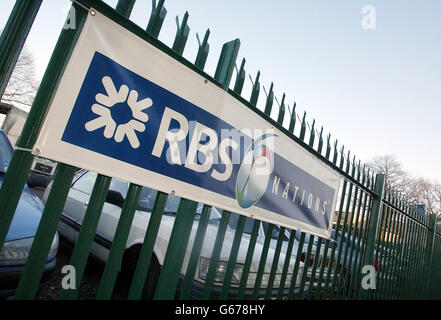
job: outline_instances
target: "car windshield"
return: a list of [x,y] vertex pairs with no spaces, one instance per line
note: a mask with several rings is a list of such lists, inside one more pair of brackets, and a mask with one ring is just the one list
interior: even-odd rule
[[[156,199],[157,191],[146,187],[144,187],[141,192],[139,199],[138,206],[137,210],[142,211],[151,212]],[[177,213],[179,206],[180,201],[180,197],[172,195],[168,195],[168,196],[164,211],[164,214],[173,216]],[[209,223],[216,224],[220,221],[221,215],[217,208],[211,208]],[[203,204],[199,203],[197,209],[196,213],[195,220],[199,220],[202,213],[203,208]]]
[[4,173],[6,172],[9,165],[9,163],[12,157],[13,151],[12,147],[8,139],[4,133],[0,131],[0,173]]
[[[156,199],[157,191],[146,187],[143,187],[139,199],[138,206],[137,210],[151,212]],[[176,214],[179,205],[180,199],[178,196],[169,195],[167,199],[166,205],[164,210],[164,214]]]

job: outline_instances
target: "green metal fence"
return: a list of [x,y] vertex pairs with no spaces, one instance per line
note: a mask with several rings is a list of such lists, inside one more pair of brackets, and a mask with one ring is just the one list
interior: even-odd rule
[[[153,2],[152,10],[146,31],[128,20],[136,0],[119,0],[115,10],[99,0],[78,0],[73,3],[76,13],[76,29],[63,29],[37,94],[0,190],[0,247],[3,246],[33,159],[31,153],[49,104],[89,11],[92,7],[220,87],[268,121],[317,158],[340,174],[341,182],[336,210],[332,239],[328,240],[224,211],[216,226],[210,222],[211,207],[207,205],[196,215],[198,203],[185,199],[180,201],[164,258],[159,270],[154,268],[158,261],[154,249],[159,229],[164,217],[164,210],[169,195],[158,192],[142,245],[128,248],[126,244],[142,187],[130,183],[97,293],[96,299],[111,299],[117,277],[129,257],[136,257],[128,299],[140,299],[148,282],[155,282],[154,290],[149,295],[155,299],[241,299],[245,298],[262,299],[439,299],[441,295],[441,231],[434,216],[422,215],[410,209],[409,204],[391,190],[385,189],[384,176],[368,170],[329,135],[324,136],[322,128],[318,130],[306,121],[306,111],[301,118],[296,112],[294,103],[292,109],[285,105],[285,94],[278,106],[278,115],[276,121],[270,117],[275,97],[272,83],[262,112],[257,105],[261,85],[259,81],[260,71],[256,75],[249,100],[241,96],[245,78],[245,58],[235,76],[235,82],[231,83],[240,44],[238,39],[225,44],[221,52],[214,77],[203,72],[209,51],[209,29],[205,34],[193,63],[181,57],[189,35],[188,12],[184,16],[171,49],[157,40],[166,12],[163,0]],[[27,262],[16,293],[15,299],[33,299],[36,294],[53,237],[55,233],[74,177],[79,168],[60,163],[57,170]],[[76,270],[77,289],[63,290],[59,299],[76,299],[86,264],[112,178],[98,174],[70,261]],[[41,2],[36,0],[18,0],[0,40],[0,82],[3,91]],[[366,265],[375,267],[375,288],[363,289],[364,269]],[[210,256],[202,257],[201,252],[209,237],[215,237]],[[286,108],[290,112],[288,129],[283,127]],[[202,266],[206,269],[202,278]]]

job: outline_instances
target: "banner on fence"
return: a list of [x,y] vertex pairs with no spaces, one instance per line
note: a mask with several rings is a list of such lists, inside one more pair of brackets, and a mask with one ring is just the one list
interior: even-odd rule
[[204,203],[261,220],[329,238],[340,180],[340,176],[263,118],[215,84],[97,11],[95,15],[89,15],[52,101],[42,129],[34,148],[34,153],[47,158]]

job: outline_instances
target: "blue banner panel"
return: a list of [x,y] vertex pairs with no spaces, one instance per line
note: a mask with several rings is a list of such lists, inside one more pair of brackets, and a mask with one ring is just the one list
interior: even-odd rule
[[[95,52],[62,136],[62,141],[203,189],[236,200],[238,207],[244,209],[256,207],[266,210],[274,214],[294,219],[320,229],[328,230],[331,219],[336,190],[283,157],[277,151],[277,139],[281,138],[276,133],[264,132],[258,137],[251,137],[213,114],[137,74],[129,70],[103,54]],[[155,187],[147,180],[144,185]]]

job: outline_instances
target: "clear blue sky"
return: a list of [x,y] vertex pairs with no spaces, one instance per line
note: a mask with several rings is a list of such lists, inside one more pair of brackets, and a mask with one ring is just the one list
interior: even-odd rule
[[[405,168],[414,174],[441,181],[441,38],[441,0],[372,0],[260,1],[168,0],[164,3],[168,13],[159,39],[171,46],[176,32],[175,17],[189,11],[190,37],[183,56],[194,62],[197,48],[196,31],[202,36],[208,27],[211,31],[209,42],[211,48],[205,71],[213,75],[222,44],[235,38],[241,38],[239,59],[246,58],[246,71],[254,77],[257,71],[261,70],[261,83],[268,89],[272,80],[275,85],[275,93],[279,100],[286,91],[289,106],[296,100],[298,112],[307,111],[309,119],[315,118],[319,126],[323,125],[325,133],[329,132],[363,161],[387,153],[396,154]],[[64,20],[69,0],[45,0],[26,44],[35,56],[38,76],[42,76]],[[151,9],[151,0],[137,0],[131,19],[142,27],[146,26]],[[376,11],[376,30],[364,30],[361,26],[362,15],[361,10],[364,5],[373,5]],[[4,26],[15,0],[1,0],[0,5],[0,29]],[[248,98],[251,84],[247,77],[244,96]],[[266,96],[262,93],[259,102],[261,107]],[[115,5],[117,0],[108,0],[108,4]]]

